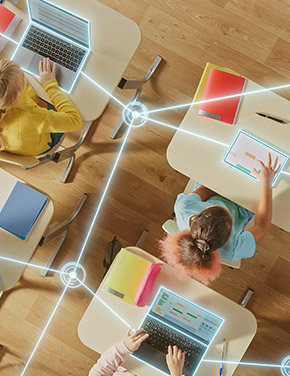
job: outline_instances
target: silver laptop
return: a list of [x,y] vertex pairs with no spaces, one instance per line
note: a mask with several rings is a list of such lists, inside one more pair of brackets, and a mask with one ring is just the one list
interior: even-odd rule
[[161,286],[151,306],[140,327],[145,329],[149,336],[141,345],[138,350],[134,352],[133,356],[166,374],[170,374],[166,362],[166,355],[168,351],[168,345],[175,345],[180,349],[185,352],[185,363],[183,373],[186,376],[191,376],[195,374],[205,354],[224,321],[224,319],[213,313]]
[[22,69],[39,77],[38,64],[44,57],[48,57],[57,64],[56,74],[58,82],[65,92],[70,93],[87,58],[90,51],[90,22],[74,14],[47,1],[41,0],[28,0],[29,9],[30,23],[23,36],[12,58],[12,59],[19,63]]

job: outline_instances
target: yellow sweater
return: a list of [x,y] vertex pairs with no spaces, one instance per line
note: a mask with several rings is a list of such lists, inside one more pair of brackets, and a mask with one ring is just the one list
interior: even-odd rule
[[26,155],[38,155],[49,149],[48,143],[51,141],[50,133],[67,132],[75,131],[81,128],[83,124],[80,114],[70,99],[60,88],[56,80],[52,79],[43,85],[57,111],[49,110],[39,107],[37,103],[39,99],[34,89],[26,82],[24,90],[20,96],[19,102],[15,105],[8,107],[5,113],[0,114],[3,121],[3,129],[2,134],[6,151],[17,154]]

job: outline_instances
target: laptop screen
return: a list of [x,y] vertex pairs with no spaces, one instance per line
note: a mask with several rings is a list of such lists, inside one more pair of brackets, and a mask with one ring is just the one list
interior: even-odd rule
[[72,40],[77,43],[89,48],[89,28],[90,22],[75,15],[50,3],[43,0],[30,0],[30,4],[31,20],[59,34]]
[[214,314],[203,308],[163,287],[161,287],[151,307],[149,314],[161,317],[175,326],[184,329],[188,332],[201,339],[208,344],[210,343],[220,328],[224,321],[225,320],[215,314]]

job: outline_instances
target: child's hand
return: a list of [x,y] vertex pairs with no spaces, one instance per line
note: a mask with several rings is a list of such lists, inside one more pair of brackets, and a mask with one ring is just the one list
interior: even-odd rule
[[268,162],[266,167],[262,161],[258,160],[258,161],[261,167],[260,172],[258,172],[254,167],[253,171],[258,180],[264,185],[268,187],[271,187],[275,176],[281,166],[281,163],[277,168],[278,158],[277,156],[272,167],[272,160],[270,152],[268,155]]
[[40,76],[39,81],[41,85],[43,85],[48,81],[55,78],[56,76],[56,65],[54,62],[53,67],[51,71],[50,63],[50,59],[48,58],[44,58],[43,60],[39,62],[39,74]]
[[182,374],[185,358],[185,354],[175,346],[173,346],[173,350],[171,346],[168,346],[168,352],[166,356],[166,360],[170,373],[171,376],[182,376]]
[[143,329],[142,328],[135,332],[136,333],[131,334],[131,328],[128,332],[127,335],[124,339],[123,341],[128,350],[132,352],[136,351],[140,346],[143,341],[146,340],[149,336],[149,334],[148,333],[140,334],[138,333],[142,333],[145,330]]

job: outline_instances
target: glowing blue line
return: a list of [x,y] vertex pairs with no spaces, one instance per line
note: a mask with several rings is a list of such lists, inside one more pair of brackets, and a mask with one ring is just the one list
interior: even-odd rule
[[69,273],[59,271],[51,268],[47,268],[44,266],[37,265],[22,261],[17,260],[10,258],[2,256],[0,256],[0,259],[11,262],[17,263],[29,266],[40,269],[46,269],[46,270],[58,273],[63,274],[69,275]]
[[[66,286],[63,291],[52,313],[43,331],[28,360],[20,376],[23,376],[27,369],[38,347],[49,325],[60,303],[64,296],[66,291],[68,288],[68,286]],[[70,284],[70,281],[69,282]]]
[[100,200],[99,204],[97,208],[93,219],[86,237],[81,250],[75,266],[75,271],[79,263],[83,253],[86,246],[91,233],[97,218],[103,203],[105,197],[114,174],[118,163],[122,153],[127,140],[130,132],[131,128],[132,127],[128,126],[128,129],[125,135],[125,137],[122,144],[111,172],[108,180]]
[[[232,364],[250,366],[266,367],[273,368],[290,368],[290,366],[285,366],[273,364],[261,363],[242,362],[227,361],[223,361],[224,364]],[[203,359],[202,362],[217,363],[221,364],[221,359],[217,360],[213,360]]]
[[80,73],[96,86],[106,94],[112,99],[115,101],[124,108],[128,109],[129,112],[130,111],[132,110],[129,110],[126,105],[125,105],[119,100],[108,91],[105,89],[95,81],[88,76],[83,72],[80,72]]
[[205,140],[219,144],[223,146],[229,147],[230,145],[224,143],[213,139],[205,136],[202,136],[196,133],[191,132],[187,130],[183,129],[177,127],[160,121],[150,118],[148,118],[148,121],[154,122],[154,123],[162,125],[175,130],[179,132],[182,132]]
[[118,314],[106,303],[99,297],[86,285],[80,280],[77,278],[76,278],[83,286],[84,287],[96,298],[105,306],[118,318],[128,327],[131,328],[131,325],[130,325]]
[[269,91],[277,90],[290,87],[290,84],[287,84],[278,86],[275,87],[265,88],[258,90],[242,93],[236,94],[220,97],[210,99],[202,101],[192,102],[184,104],[173,106],[166,107],[154,110],[148,111],[148,114],[153,113],[160,112],[177,109],[179,108],[188,107],[192,105],[194,105],[211,102],[227,99],[249,95],[256,94]]
[[12,42],[18,45],[20,43],[18,42],[17,42],[4,34],[0,32],[0,36],[2,36]]

